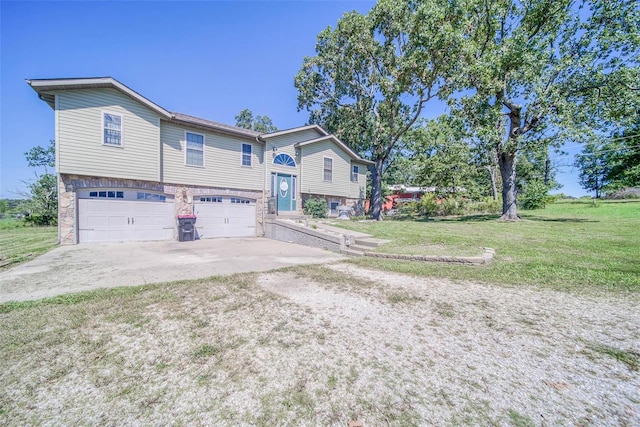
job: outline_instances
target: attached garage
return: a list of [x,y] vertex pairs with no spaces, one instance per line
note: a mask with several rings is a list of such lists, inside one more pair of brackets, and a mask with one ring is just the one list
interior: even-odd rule
[[256,204],[255,200],[237,197],[219,196],[208,196],[206,197],[200,197],[194,201],[194,213],[196,217],[196,238],[237,237],[256,237]]
[[173,200],[170,196],[144,192],[117,190],[90,190],[79,192],[78,209],[78,243],[168,240],[173,240],[176,224]]

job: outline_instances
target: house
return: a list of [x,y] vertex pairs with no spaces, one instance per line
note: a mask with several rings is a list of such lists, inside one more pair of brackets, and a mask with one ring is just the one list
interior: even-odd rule
[[366,170],[370,164],[337,138],[315,124],[266,134],[170,111],[158,105],[111,77],[90,78],[35,79],[26,81],[55,112],[56,167],[59,190],[59,237],[62,244],[122,241],[171,240],[177,237],[176,215],[195,213],[197,238],[262,236],[264,219],[268,216],[301,213],[304,200],[315,197],[325,198],[333,210],[340,205],[351,206],[357,211],[362,209],[366,190]]

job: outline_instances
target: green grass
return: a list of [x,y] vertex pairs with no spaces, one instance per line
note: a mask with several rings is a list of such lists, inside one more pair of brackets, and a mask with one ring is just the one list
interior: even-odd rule
[[498,215],[483,215],[427,220],[387,220],[379,222],[341,222],[337,224],[346,228],[371,234],[375,237],[393,241],[377,249],[381,252],[413,254],[462,255],[472,256],[482,254],[482,247],[491,247],[497,251],[492,265],[480,267],[366,258],[354,260],[359,265],[425,276],[445,277],[462,280],[471,280],[512,285],[539,285],[568,290],[595,289],[613,291],[640,292],[640,201],[612,201],[608,202],[574,201],[551,204],[545,210],[521,211],[522,221],[510,222],[497,221]]
[[41,227],[25,226],[24,222],[13,220],[0,220],[0,271],[32,259],[52,249],[57,246],[57,227]]

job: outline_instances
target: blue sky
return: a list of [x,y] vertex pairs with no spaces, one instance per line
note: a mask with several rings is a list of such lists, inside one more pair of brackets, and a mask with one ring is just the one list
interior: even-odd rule
[[[112,76],[165,109],[231,124],[241,108],[249,108],[257,115],[268,115],[280,129],[304,125],[309,117],[307,111],[297,112],[297,93],[292,80],[300,68],[304,57],[314,55],[317,34],[328,25],[334,26],[343,14],[354,9],[365,14],[376,2],[369,1],[153,2],[26,2],[0,1],[0,198],[14,198],[24,186],[22,182],[34,178],[33,170],[27,166],[23,153],[34,146],[47,144],[54,135],[54,113],[24,81],[28,78],[82,77]],[[578,196],[586,193],[579,187],[575,173],[565,166],[558,178],[564,184],[563,193]],[[434,111],[432,106],[429,116],[437,115],[442,111]]]

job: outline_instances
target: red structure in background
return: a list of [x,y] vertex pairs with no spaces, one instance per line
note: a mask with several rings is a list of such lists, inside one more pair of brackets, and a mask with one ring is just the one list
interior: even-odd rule
[[[382,206],[382,211],[385,212],[397,208],[397,203],[415,201],[419,201],[425,193],[434,193],[436,189],[435,187],[406,187],[403,185],[392,185],[387,188],[393,192],[393,195],[386,196]],[[368,213],[369,209],[370,200],[365,201],[365,209]]]

